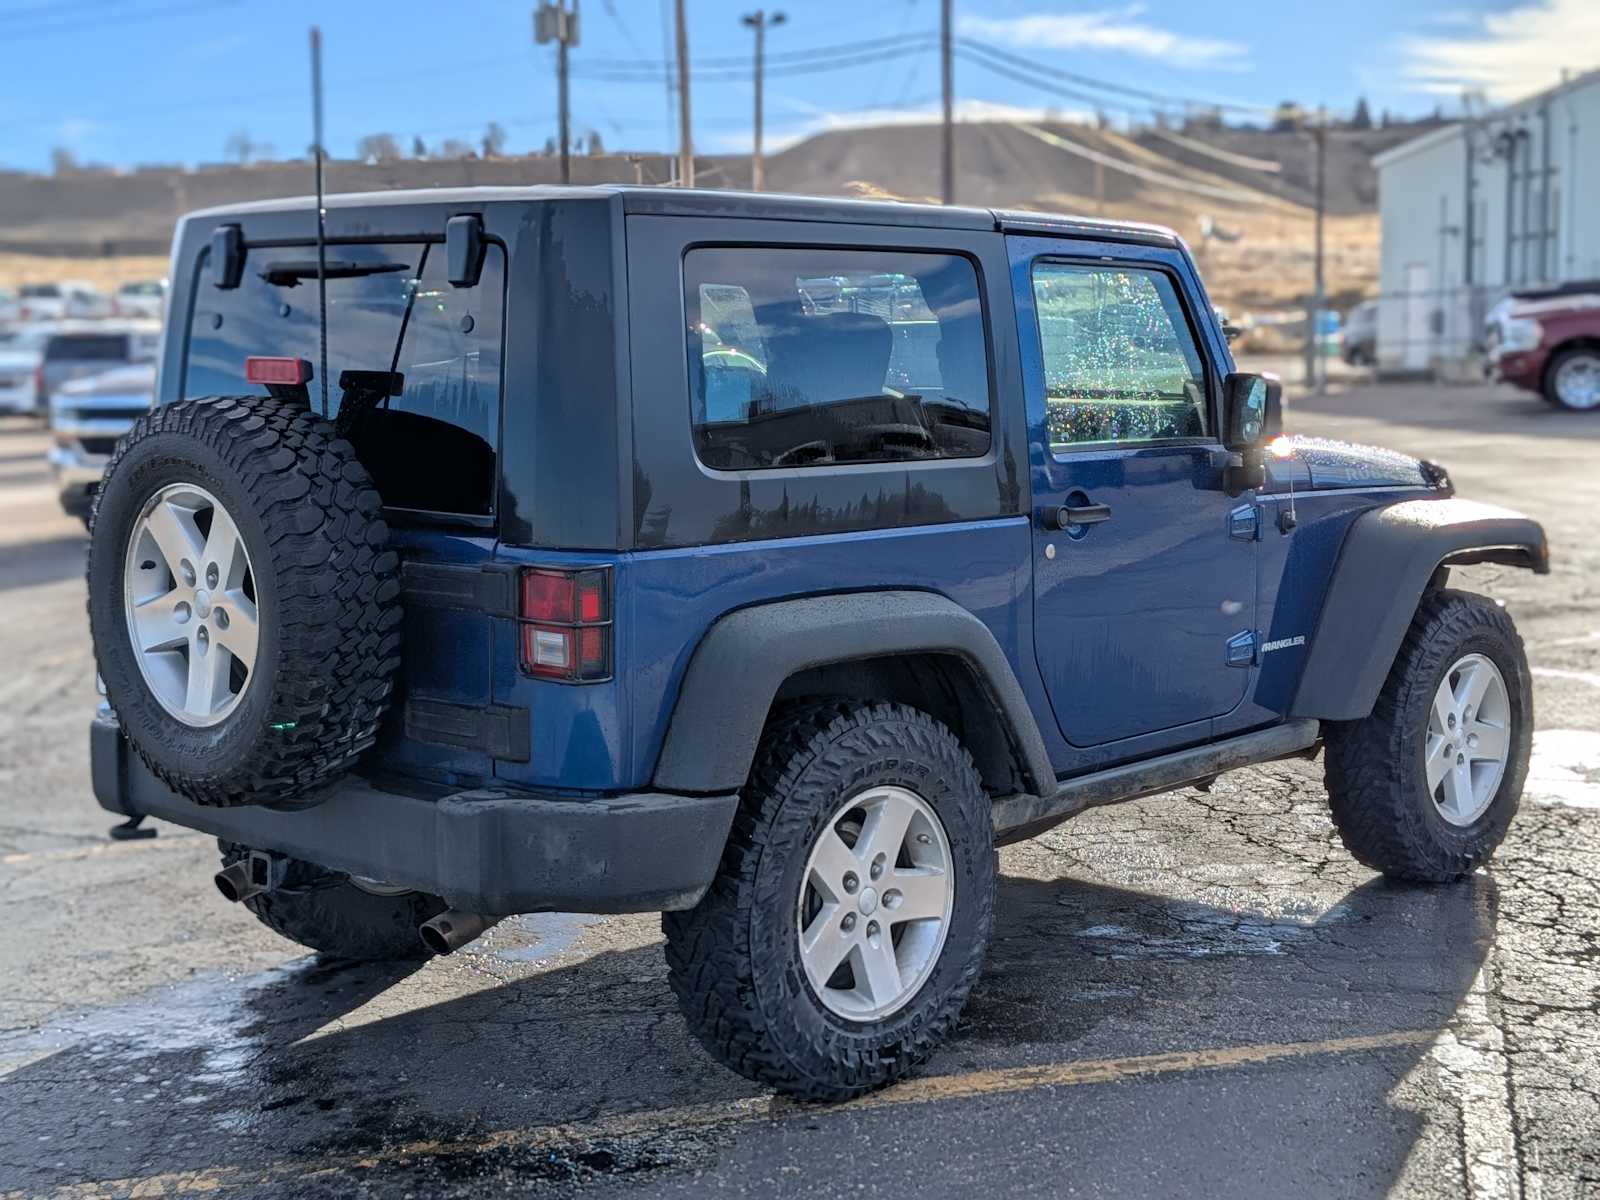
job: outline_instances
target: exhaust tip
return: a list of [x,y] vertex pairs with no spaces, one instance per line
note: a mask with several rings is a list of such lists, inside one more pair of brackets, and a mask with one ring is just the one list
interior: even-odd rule
[[491,917],[451,909],[429,920],[419,927],[419,935],[425,947],[433,953],[442,956],[447,955],[471,942],[498,923],[503,917]]
[[226,901],[237,903],[253,893],[248,866],[243,862],[237,862],[215,873],[214,882],[219,892]]

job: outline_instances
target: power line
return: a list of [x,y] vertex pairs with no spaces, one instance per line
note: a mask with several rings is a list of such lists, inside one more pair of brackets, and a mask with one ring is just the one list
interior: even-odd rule
[[1274,111],[1271,107],[1227,101],[1219,101],[1150,91],[1145,89],[1115,83],[1067,70],[1004,50],[978,39],[963,37],[956,40],[965,48],[992,57],[1020,70],[1040,75],[1047,81],[1067,80],[1097,91],[1107,91],[1143,100],[1160,107],[1191,107],[1260,114]]
[[222,4],[235,4],[240,0],[188,0],[188,2],[145,10],[118,13],[115,17],[97,18],[45,24],[17,29],[6,29],[3,34],[7,43],[32,37],[46,37],[75,32],[88,28],[101,29],[119,26],[153,18],[176,15],[202,9],[213,11]]

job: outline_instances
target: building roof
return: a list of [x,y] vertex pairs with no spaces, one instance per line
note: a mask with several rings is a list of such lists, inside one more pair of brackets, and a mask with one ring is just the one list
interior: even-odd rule
[[[1532,94],[1487,114],[1481,121],[1499,121],[1518,116],[1561,95],[1600,84],[1600,70],[1593,70],[1565,80],[1551,87]],[[1420,152],[1462,136],[1464,126],[1461,121],[1431,131],[1389,149],[1373,157],[1372,164],[1379,170]]]

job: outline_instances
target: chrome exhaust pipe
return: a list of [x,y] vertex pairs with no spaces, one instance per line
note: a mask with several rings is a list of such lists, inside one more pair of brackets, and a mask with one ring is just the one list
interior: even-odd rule
[[237,903],[269,890],[267,880],[254,877],[251,870],[252,860],[248,858],[232,864],[217,872],[214,878],[215,885],[225,900]]
[[493,917],[451,909],[420,925],[419,932],[423,944],[436,955],[447,955],[471,942],[502,921],[505,917]]

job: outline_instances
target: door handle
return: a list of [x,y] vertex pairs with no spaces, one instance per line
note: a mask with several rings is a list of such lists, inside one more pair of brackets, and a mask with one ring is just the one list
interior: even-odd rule
[[1085,504],[1081,505],[1065,505],[1045,510],[1044,514],[1046,526],[1062,531],[1074,526],[1084,526],[1109,520],[1112,514],[1110,506],[1105,504]]

